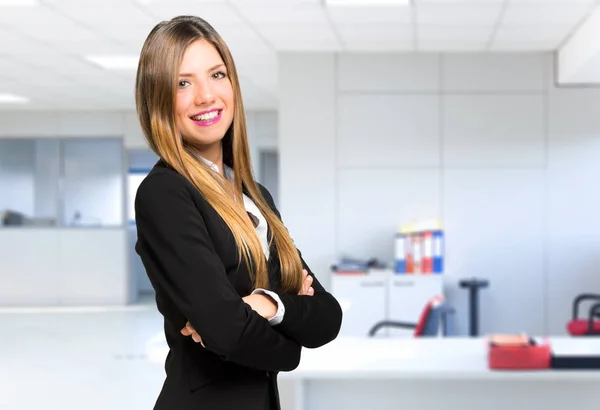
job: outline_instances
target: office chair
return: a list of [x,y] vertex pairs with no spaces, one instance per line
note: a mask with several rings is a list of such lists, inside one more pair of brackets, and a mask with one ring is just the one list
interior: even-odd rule
[[442,330],[442,335],[447,337],[450,333],[450,324],[448,318],[449,315],[454,313],[454,309],[447,305],[442,296],[436,296],[429,300],[422,311],[417,323],[413,323],[383,320],[375,324],[369,331],[369,337],[373,337],[381,329],[385,327],[401,328],[406,329],[414,329],[413,337],[437,337],[441,326]]
[[[573,336],[600,336],[600,294],[593,294],[585,293],[577,296],[573,301],[572,319],[566,326],[568,333]],[[595,301],[590,308],[587,317],[579,318],[579,309],[582,303],[588,301]]]

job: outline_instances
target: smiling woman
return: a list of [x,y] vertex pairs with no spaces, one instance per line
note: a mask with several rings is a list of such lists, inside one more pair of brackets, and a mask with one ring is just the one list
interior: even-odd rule
[[137,189],[135,211],[138,236],[136,247],[156,295],[157,306],[164,318],[169,351],[165,366],[167,377],[155,406],[156,410],[221,409],[273,410],[280,408],[277,381],[277,372],[293,370],[299,364],[301,347],[319,348],[336,338],[341,327],[342,313],[339,304],[322,286],[303,260],[281,219],[270,193],[253,179],[242,99],[235,64],[226,44],[209,23],[197,17],[183,16],[159,24],[151,31],[142,49],[137,75],[136,104],[141,127],[151,148],[161,158]]

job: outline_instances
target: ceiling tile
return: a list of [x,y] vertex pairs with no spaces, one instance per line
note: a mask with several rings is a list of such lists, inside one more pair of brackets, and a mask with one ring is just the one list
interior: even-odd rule
[[117,8],[123,5],[127,5],[131,4],[136,5],[143,2],[145,0],[37,0],[42,4],[50,6],[57,6],[61,8],[71,6],[79,6],[82,2],[82,1],[89,5],[109,5],[113,7]]
[[11,78],[5,77],[0,74],[0,94],[5,93],[11,93],[19,95],[23,95],[23,93],[20,86],[20,83]]
[[486,26],[493,25],[497,20],[502,9],[502,3],[471,4],[461,3],[451,4],[426,5],[418,6],[416,10],[417,20],[418,24],[441,25],[449,25],[458,26],[465,25]]
[[380,7],[332,7],[327,10],[333,22],[340,24],[365,24],[369,23],[373,24],[398,23],[412,23],[412,12],[411,8],[405,7],[399,7],[384,6]]
[[515,4],[509,3],[509,7],[507,8],[503,17],[502,24],[511,25],[573,25],[579,23],[585,16],[590,9],[589,5],[581,3],[573,3],[560,5],[554,4],[541,3],[533,4]]
[[461,27],[441,26],[422,25],[418,27],[417,36],[420,41],[450,41],[485,42],[489,40],[492,34],[493,26],[467,26]]
[[60,86],[72,85],[74,83],[66,76],[60,75],[53,70],[49,70],[38,67],[34,65],[25,63],[12,58],[0,57],[0,76],[6,80],[16,82],[22,87],[26,87],[43,86],[49,84]]
[[256,42],[252,42],[240,40],[233,41],[227,40],[227,44],[233,57],[236,62],[239,60],[247,57],[251,58],[265,54],[274,53],[274,50],[271,45],[267,46],[267,45],[264,41]]
[[99,36],[95,31],[78,26],[74,23],[70,22],[63,25],[57,25],[50,23],[38,26],[34,28],[28,27],[21,27],[17,29],[22,31],[22,32],[38,40],[49,43],[66,41],[75,39],[78,41],[88,41],[92,42],[98,40]]
[[221,36],[227,43],[232,42],[238,42],[251,43],[258,42],[262,41],[262,38],[257,30],[245,23],[241,22],[240,23],[230,24],[226,23],[218,24],[213,25]]
[[222,1],[174,0],[155,0],[143,5],[143,9],[156,19],[156,23],[162,20],[167,20],[180,15],[191,15],[198,16],[205,20],[212,25],[219,23],[234,24],[242,23],[242,19],[233,7],[226,2]]
[[90,3],[90,0],[83,1],[79,0],[53,0],[49,5],[52,9],[69,18],[91,26],[139,25],[146,24],[156,24],[157,20],[148,14],[143,12],[141,7],[132,1],[122,1],[117,4],[109,2],[100,1]]
[[12,30],[0,28],[0,37],[3,41],[0,41],[0,55],[33,55],[40,59],[45,58],[54,54],[54,51],[42,42],[33,38],[29,37],[25,34],[21,33],[17,33]]
[[525,41],[522,40],[518,41],[497,41],[493,42],[490,46],[490,51],[500,52],[509,51],[532,52],[548,51],[552,51],[556,49],[556,42],[532,41]]
[[290,44],[294,43],[301,44],[306,44],[313,43],[318,44],[320,41],[326,43],[337,42],[334,32],[328,24],[265,24],[256,28],[272,45],[283,44]]
[[100,37],[96,37],[91,40],[82,40],[78,38],[63,39],[57,42],[57,49],[63,53],[81,55],[93,54],[97,55],[99,54],[124,55],[129,54],[129,50],[124,46],[115,43],[114,40],[106,39]]
[[510,5],[533,5],[542,6],[565,5],[573,5],[577,4],[582,5],[590,5],[594,4],[598,2],[598,0],[510,0]]
[[308,52],[338,52],[342,50],[342,45],[336,40],[327,39],[327,40],[306,39],[290,38],[282,38],[275,41],[275,46],[278,52],[279,51]]
[[494,41],[507,43],[520,41],[527,42],[550,44],[551,43],[557,45],[561,42],[568,36],[572,29],[572,26],[501,26],[495,33]]
[[469,6],[470,5],[480,5],[501,4],[507,0],[414,0],[414,4],[418,6],[425,5],[438,4],[444,4],[449,5],[447,4],[455,5],[459,4],[464,6],[465,5]]
[[384,41],[393,42],[399,40],[407,41],[409,42],[413,40],[413,26],[406,24],[397,24],[383,23],[381,24],[337,24],[336,27],[339,34],[344,42],[360,41],[363,40],[369,42]]
[[37,6],[35,7],[3,7],[0,16],[0,24],[4,24],[8,26],[19,27],[26,27],[29,29],[33,29],[39,26],[47,26],[47,25],[72,27],[73,23],[69,18],[63,15],[58,11],[46,6]]
[[457,41],[419,41],[417,45],[417,50],[425,52],[484,52],[487,47],[487,42],[479,42]]
[[153,28],[155,24],[150,24],[136,25],[133,24],[129,25],[97,26],[96,30],[104,37],[120,44],[127,49],[128,52],[132,54],[139,54],[144,43],[147,37]]
[[324,9],[319,2],[308,1],[291,3],[287,1],[276,0],[278,1],[244,1],[234,2],[235,6],[248,22],[258,25],[269,24],[287,24],[291,23],[298,24],[312,24],[327,23],[327,17]]

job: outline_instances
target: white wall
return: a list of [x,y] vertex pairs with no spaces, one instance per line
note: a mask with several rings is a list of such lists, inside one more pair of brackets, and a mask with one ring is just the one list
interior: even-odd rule
[[593,189],[595,176],[600,173],[600,114],[600,89],[559,90],[552,87],[552,56],[539,54],[428,55],[293,54],[280,55],[280,177],[282,213],[295,241],[324,283],[328,283],[328,263],[343,253],[363,258],[374,256],[390,262],[393,257],[392,237],[399,224],[414,219],[442,217],[447,235],[446,283],[448,297],[457,310],[457,330],[467,333],[467,293],[457,287],[457,279],[475,276],[491,279],[491,287],[482,292],[481,332],[563,333],[571,312],[571,301],[578,292],[600,291],[597,268],[600,257],[600,193]]
[[127,272],[126,238],[124,229],[70,229],[31,228],[27,229],[0,229],[0,306],[42,306],[65,305],[126,305],[130,300]]
[[336,253],[337,233],[336,229],[339,191],[337,170],[336,117],[337,98],[335,85],[336,77],[335,69],[336,61],[334,55],[324,53],[312,55],[291,53],[280,55],[278,67],[280,88],[279,133],[279,198],[282,217],[296,245],[302,253],[305,261],[325,286],[329,285],[328,271]]

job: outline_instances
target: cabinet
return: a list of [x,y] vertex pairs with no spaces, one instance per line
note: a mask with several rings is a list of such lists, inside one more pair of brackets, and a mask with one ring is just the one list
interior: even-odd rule
[[[332,292],[342,307],[344,314],[340,335],[355,337],[366,337],[369,331],[374,324],[382,320],[391,320],[416,323],[426,303],[433,297],[437,295],[443,295],[443,275],[398,275],[391,272],[384,274],[357,275],[347,276],[334,274],[332,280]],[[385,328],[376,333],[378,337],[411,337],[414,332],[410,329],[395,329]]]
[[[372,325],[386,317],[386,313],[387,309],[385,301],[387,301],[388,277],[365,276],[352,276],[334,275],[332,279],[332,293],[341,305],[343,312],[343,320],[340,335],[349,336],[366,336]],[[383,329],[380,333],[384,335],[387,329]]]

